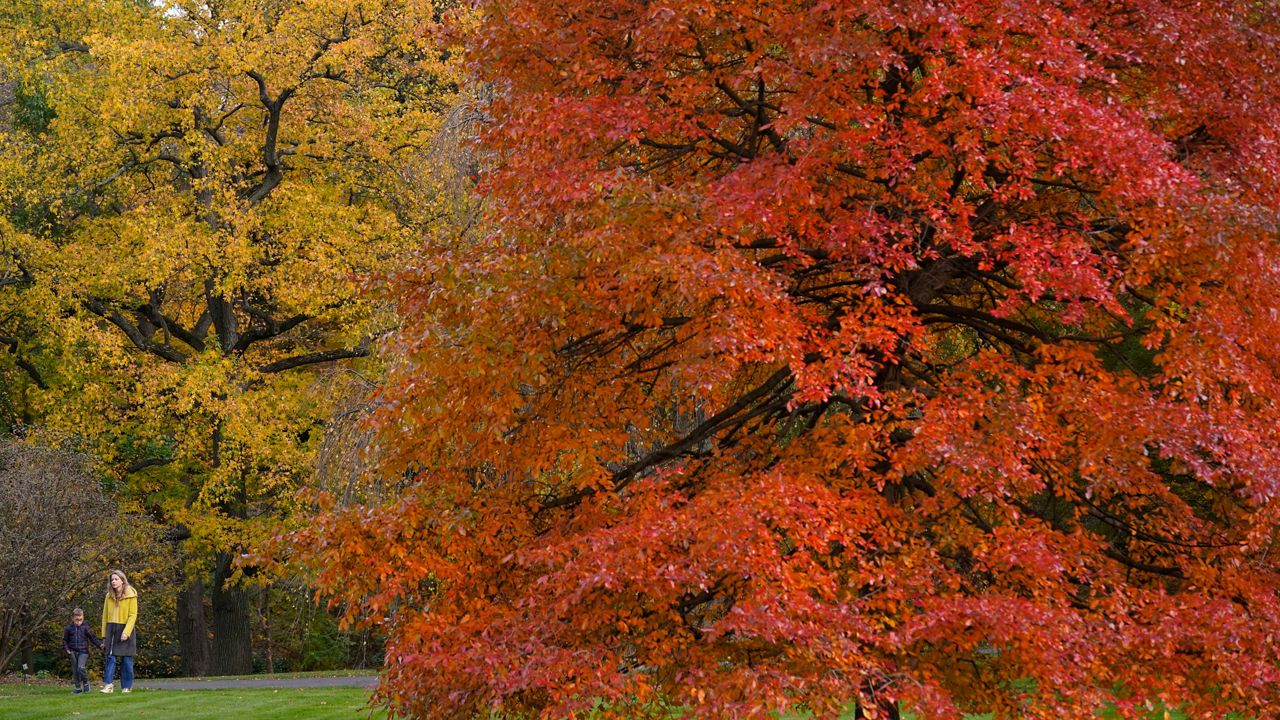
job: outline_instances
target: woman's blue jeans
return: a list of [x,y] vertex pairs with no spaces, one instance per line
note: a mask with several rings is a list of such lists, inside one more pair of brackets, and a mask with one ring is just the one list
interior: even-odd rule
[[[120,673],[120,677],[122,689],[131,689],[134,678],[134,656],[120,656],[119,660],[121,664]],[[104,684],[111,684],[114,678],[117,656],[108,654],[105,659],[104,666]]]

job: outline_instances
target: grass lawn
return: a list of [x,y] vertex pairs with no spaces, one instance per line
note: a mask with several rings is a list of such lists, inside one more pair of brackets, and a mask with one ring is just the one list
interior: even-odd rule
[[356,669],[348,670],[309,671],[282,673],[257,673],[249,675],[229,676],[214,676],[171,678],[153,678],[139,679],[138,682],[163,682],[167,680],[179,680],[185,682],[225,680],[292,679],[314,677],[374,677],[378,675],[378,671],[373,669]]
[[71,695],[70,687],[0,684],[0,718],[7,720],[131,720],[137,719],[226,720],[233,718],[248,720],[352,720],[362,718],[384,719],[386,714],[367,707],[368,692],[359,688],[325,688],[179,691],[137,688],[128,695],[91,692],[84,695]]
[[[137,688],[128,695],[115,694],[106,695],[93,691],[84,695],[71,695],[69,685],[8,683],[0,682],[0,718],[8,720],[132,720],[139,718],[200,720],[386,720],[386,712],[367,707],[368,691],[352,687],[268,689],[207,689],[189,691]],[[1151,712],[1152,720],[1182,720],[1186,717],[1176,709],[1166,714],[1162,709]],[[275,677],[303,677],[333,673],[300,673]],[[784,720],[806,720],[807,714],[786,715]],[[1105,710],[1095,716],[1096,720],[1111,718],[1115,715]],[[966,720],[986,720],[990,715],[968,715]],[[1233,713],[1223,720],[1245,720]],[[913,714],[904,711],[903,718],[917,720]]]

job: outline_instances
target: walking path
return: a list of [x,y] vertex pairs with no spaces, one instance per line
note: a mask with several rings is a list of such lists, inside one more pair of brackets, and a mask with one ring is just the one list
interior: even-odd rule
[[139,689],[188,690],[220,689],[305,688],[348,687],[360,687],[373,688],[378,682],[378,675],[362,675],[358,676],[327,676],[276,678],[223,678],[206,680],[196,679],[137,679],[134,686]]

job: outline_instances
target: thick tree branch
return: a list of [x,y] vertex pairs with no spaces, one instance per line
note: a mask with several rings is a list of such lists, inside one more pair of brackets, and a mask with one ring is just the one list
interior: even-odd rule
[[90,47],[85,42],[57,40],[57,44],[59,51],[63,52],[90,53]]
[[1030,325],[1000,317],[978,310],[961,306],[940,304],[921,304],[916,306],[921,313],[932,313],[956,320],[963,323],[969,320],[975,320],[985,325],[1000,327],[1010,331],[1026,335],[1046,342],[1055,339],[1041,330]]
[[91,299],[84,302],[85,307],[91,312],[107,320],[121,330],[136,347],[171,362],[182,363],[187,360],[187,356],[171,346],[153,342],[148,339],[137,326],[124,317],[120,312],[109,309],[99,300]]
[[267,170],[265,175],[259,184],[246,192],[245,196],[250,204],[257,204],[267,196],[283,179],[283,164],[277,147],[282,108],[286,100],[295,92],[296,88],[292,87],[284,89],[273,99],[269,94],[265,78],[255,70],[248,70],[245,74],[256,82],[259,93],[259,100],[267,112],[266,132],[262,148],[263,162]]
[[207,307],[205,308],[192,331],[193,336],[202,342],[207,338],[208,332],[212,324],[212,317]]
[[219,347],[225,352],[230,352],[239,344],[239,337],[236,318],[231,304],[218,292],[217,284],[213,278],[206,278],[205,285],[206,311],[218,337]]
[[199,353],[205,351],[205,345],[202,338],[196,334],[181,327],[178,323],[159,311],[155,303],[148,303],[141,306],[140,311],[146,318],[169,334],[177,338]]
[[259,326],[250,328],[240,335],[234,349],[238,351],[244,351],[254,342],[272,338],[286,333],[302,323],[312,319],[313,315],[305,314],[298,314],[281,321],[273,318],[269,314],[254,307],[246,302],[237,302],[236,305],[244,310],[262,324]]
[[132,474],[148,468],[167,465],[172,463],[173,459],[149,458],[131,463],[125,470],[126,474]]
[[18,275],[13,275],[7,268],[0,276],[0,288],[8,286],[17,285],[30,286],[35,284],[35,279],[33,275],[22,261],[21,255],[18,252],[14,251],[9,254],[13,258],[18,270]]
[[26,372],[35,384],[42,389],[48,389],[48,385],[44,380],[38,369],[19,352],[19,341],[15,338],[8,336],[0,336],[0,344],[7,345],[11,353],[14,357],[14,361],[17,366]]
[[[759,386],[738,398],[722,410],[693,429],[680,440],[657,449],[614,473],[611,484],[613,490],[620,490],[649,469],[684,455],[690,450],[710,438],[732,422],[738,414],[746,410],[784,385],[791,378],[791,368],[787,366],[776,371]],[[572,505],[595,493],[597,488],[589,487],[578,490],[567,495],[548,499],[541,504],[541,511]]]
[[1127,567],[1144,572],[1179,579],[1186,579],[1181,568],[1174,566],[1162,566],[1133,559],[1116,547],[1107,547],[1104,552],[1107,556]]
[[304,366],[351,358],[366,357],[370,354],[371,341],[367,338],[356,348],[322,351],[284,358],[262,366],[258,369],[265,373],[275,373]]

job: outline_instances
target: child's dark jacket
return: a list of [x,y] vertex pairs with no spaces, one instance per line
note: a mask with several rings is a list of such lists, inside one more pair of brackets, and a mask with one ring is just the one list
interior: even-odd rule
[[90,643],[97,648],[102,649],[102,641],[95,635],[87,622],[77,625],[73,622],[68,624],[64,630],[64,650],[68,652],[75,652],[88,653]]

